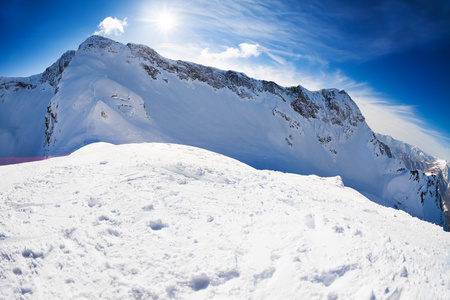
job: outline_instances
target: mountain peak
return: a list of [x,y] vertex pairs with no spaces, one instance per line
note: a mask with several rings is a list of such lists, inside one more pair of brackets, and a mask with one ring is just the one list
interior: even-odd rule
[[80,44],[78,50],[82,50],[87,51],[87,50],[96,48],[99,49],[114,48],[119,47],[124,45],[120,43],[108,38],[101,36],[97,35],[93,35],[89,37],[84,41],[84,42]]
[[47,81],[52,87],[56,88],[61,78],[62,74],[64,70],[69,64],[72,60],[75,55],[75,51],[74,50],[70,50],[66,52],[57,60],[57,61],[45,70],[42,74],[40,81],[42,82]]

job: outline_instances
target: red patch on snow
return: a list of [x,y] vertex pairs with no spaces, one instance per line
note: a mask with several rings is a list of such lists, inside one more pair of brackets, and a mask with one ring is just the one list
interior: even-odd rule
[[53,156],[46,156],[26,157],[8,157],[0,158],[0,165],[7,165],[23,163],[37,161],[49,159],[49,158],[60,157],[68,156],[70,154],[65,154],[67,155]]

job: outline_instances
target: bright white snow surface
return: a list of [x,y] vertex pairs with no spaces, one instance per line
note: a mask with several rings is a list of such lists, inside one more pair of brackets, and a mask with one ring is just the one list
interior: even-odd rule
[[87,146],[67,157],[0,167],[0,298],[13,299],[210,299],[450,299],[450,235],[437,226],[414,218],[404,212],[376,205],[354,190],[343,186],[339,177],[325,178],[257,170],[230,158],[193,147],[170,144],[133,144],[117,146],[101,143]]

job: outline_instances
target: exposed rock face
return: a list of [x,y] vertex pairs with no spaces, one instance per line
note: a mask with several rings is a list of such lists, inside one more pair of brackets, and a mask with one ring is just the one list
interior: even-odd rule
[[21,81],[12,80],[10,81],[6,81],[1,83],[0,86],[0,91],[3,90],[12,90],[17,91],[20,89],[25,89],[29,90],[37,88],[35,87],[37,86],[30,83]]
[[[28,132],[40,137],[39,142],[27,143],[36,148],[34,155],[53,155],[66,154],[92,142],[103,141],[115,144],[137,142],[172,142],[205,148],[240,160],[255,167],[304,174],[316,174],[322,176],[341,176],[345,184],[362,192],[381,204],[402,209],[422,219],[442,225],[444,221],[440,194],[437,190],[437,178],[419,173],[412,173],[393,154],[388,146],[373,134],[356,104],[346,92],[335,89],[325,89],[311,92],[301,86],[282,87],[273,82],[253,79],[239,72],[225,71],[188,62],[166,59],[147,46],[131,44],[124,45],[103,37],[92,36],[80,45],[77,51],[69,51],[42,74],[26,79],[0,78],[0,98],[3,102],[5,124],[0,123],[9,132],[13,131],[8,126],[8,109],[13,110],[13,102],[26,103],[20,107],[30,107],[26,114],[42,124]],[[39,115],[31,110],[30,99],[38,99]],[[0,138],[10,142],[10,134],[0,133]],[[16,148],[12,147],[7,153],[14,153]]]
[[280,97],[283,89],[274,82],[262,81],[258,81],[250,78],[244,74],[232,71],[224,71],[188,62],[180,61],[173,61],[163,58],[152,49],[143,45],[127,44],[127,45],[134,57],[143,60],[142,68],[146,70],[152,78],[156,80],[155,75],[160,73],[157,69],[161,69],[169,73],[176,74],[179,79],[184,80],[195,80],[206,83],[216,89],[220,89],[227,88],[235,93],[242,98],[250,98],[263,92],[269,92]]
[[302,87],[298,86],[298,87],[292,89],[292,94],[296,96],[297,98],[293,101],[291,103],[292,108],[298,113],[303,116],[303,117],[308,119],[311,118],[317,119],[317,115],[319,111],[320,107],[310,99],[308,95],[304,92]]
[[45,133],[45,142],[44,147],[46,146],[50,146],[50,140],[54,130],[56,123],[58,123],[57,115],[55,111],[56,111],[57,107],[56,108],[52,108],[52,104],[47,107],[47,113],[45,117],[45,128],[46,126]]
[[46,82],[47,82],[53,87],[56,89],[58,84],[61,79],[64,70],[69,64],[73,58],[75,54],[75,51],[71,50],[63,54],[60,59],[42,73],[40,80],[41,83]]

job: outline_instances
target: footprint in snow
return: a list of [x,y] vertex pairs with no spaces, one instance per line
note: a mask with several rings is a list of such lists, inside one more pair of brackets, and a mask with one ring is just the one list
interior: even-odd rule
[[311,214],[309,214],[304,217],[304,222],[307,227],[311,229],[315,229],[316,227],[315,223],[315,219],[313,215]]
[[333,227],[333,228],[336,233],[344,233],[344,227],[336,225],[336,226]]
[[33,293],[32,289],[28,288],[21,288],[20,292],[21,292],[22,295],[29,294],[33,294]]
[[161,219],[157,219],[159,220],[151,221],[150,220],[149,227],[153,230],[160,230],[166,227],[168,227],[168,225],[162,222]]
[[91,196],[88,200],[87,202],[88,206],[92,208],[92,207],[97,206],[95,205],[101,206],[101,203],[99,199],[95,197],[93,197]]
[[203,274],[201,275],[197,275],[193,276],[190,283],[190,287],[195,291],[199,291],[200,290],[205,289],[209,286],[210,282],[211,281],[209,277]]
[[142,206],[142,210],[145,211],[150,211],[154,209],[154,206],[151,204],[143,207]]
[[111,228],[109,228],[106,230],[108,234],[118,237],[120,236],[120,233],[118,231]]
[[274,267],[268,267],[270,268],[266,269],[262,272],[258,274],[253,275],[254,279],[254,283],[255,287],[261,280],[267,279],[272,277],[276,270]]
[[22,252],[22,256],[25,258],[31,258],[35,259],[40,258],[44,258],[44,257],[43,253],[41,253],[33,252],[32,250],[28,249],[24,249]]
[[19,268],[14,268],[13,271],[14,274],[18,275],[22,275],[22,270]]
[[109,221],[110,220],[108,216],[102,215],[101,214],[98,218],[99,221]]

